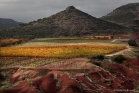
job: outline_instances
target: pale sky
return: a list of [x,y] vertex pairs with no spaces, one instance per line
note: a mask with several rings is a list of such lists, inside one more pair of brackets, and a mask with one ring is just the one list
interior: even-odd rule
[[0,0],[0,18],[7,18],[14,19],[14,20],[19,22],[23,22],[27,23],[41,18],[48,17],[59,12],[64,10],[69,6],[73,6],[78,9],[91,15],[98,18],[103,16],[111,12],[115,9],[123,5],[130,3],[139,3],[139,0]]

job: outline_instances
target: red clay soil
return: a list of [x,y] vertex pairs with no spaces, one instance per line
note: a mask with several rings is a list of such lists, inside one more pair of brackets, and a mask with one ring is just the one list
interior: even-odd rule
[[[84,88],[84,87],[74,79],[70,78],[69,75],[65,75],[61,78],[62,82],[60,88],[60,93],[68,93],[68,91],[71,91],[71,93],[80,93],[81,91],[79,90]],[[74,90],[75,87],[75,92]]]
[[122,74],[123,75],[127,77],[132,79],[139,80],[139,74],[132,70],[128,68],[123,65],[115,64],[109,64],[109,66],[108,67],[114,71],[115,71]]
[[[78,78],[75,80],[77,80],[83,84],[87,85],[83,87],[87,88],[87,87],[93,90],[97,89],[98,87],[94,85],[96,84],[94,84],[85,77],[85,75],[83,76],[79,76],[75,77]],[[92,83],[92,84],[91,85],[91,83]]]
[[100,83],[99,83],[95,81],[93,81],[93,82],[87,79],[86,76],[78,76],[77,79],[85,85],[87,86],[85,88],[87,89],[88,88],[92,90],[89,92],[93,93],[97,93],[103,91],[103,93],[113,93],[110,89],[103,87],[105,86],[101,87],[100,88]]
[[13,78],[10,80],[10,83],[13,84],[19,81],[19,77],[21,76],[17,76]]
[[[99,71],[101,72],[90,73],[91,78],[96,82],[98,82],[96,83],[107,88],[110,93],[112,90],[117,89],[119,89],[119,85],[123,82],[121,81],[108,73],[103,71]],[[103,73],[103,74],[102,75],[102,73]],[[107,92],[106,91],[106,93],[107,93]],[[113,93],[114,92],[112,92],[112,93]],[[111,91],[110,91],[110,90],[111,90]]]
[[[100,67],[95,66],[85,71],[85,73],[81,72],[77,72],[72,75],[65,70],[57,71],[56,69],[48,72],[48,74],[46,71],[46,75],[39,78],[32,78],[33,76],[37,76],[40,70],[38,69],[29,69],[23,72],[23,70],[22,69],[18,69],[12,76],[11,83],[14,84],[19,81],[20,81],[19,85],[13,88],[7,88],[5,89],[6,93],[41,93],[37,91],[41,91],[44,93],[102,93],[126,93],[128,92],[125,90],[131,90],[128,93],[133,93],[133,90],[136,89],[136,86],[139,81],[139,74],[131,68],[137,69],[138,70],[139,69],[139,65],[137,61],[136,60],[131,58],[126,58],[135,64],[133,66],[133,64],[129,67],[127,67],[123,64],[107,64],[107,67],[108,71],[106,71]],[[28,76],[28,81],[24,78],[24,74],[26,76],[32,75],[29,77]],[[122,91],[117,91],[120,90]]]
[[6,89],[5,90],[6,93],[38,93],[38,91],[35,87],[31,86],[30,85],[29,83],[25,81],[26,82],[22,82],[21,85],[20,83],[18,87],[9,89],[8,88]]
[[[43,78],[42,79],[41,86],[40,84],[40,89],[45,93],[56,93],[57,89],[56,87],[56,83],[54,79],[54,75],[53,74],[49,74],[47,75]],[[33,82],[33,84],[34,84],[34,83]]]
[[[84,74],[77,74],[77,75],[73,77],[69,74],[63,71],[52,71],[50,72],[46,75],[38,79],[33,80],[31,84],[30,83],[26,81],[22,81],[17,87],[13,88],[5,89],[6,93],[38,93],[38,89],[39,91],[43,91],[43,93],[58,93],[56,92],[63,93],[96,93],[100,92],[105,93],[119,93],[121,92],[115,92],[114,89],[127,89],[131,90],[135,88],[134,83],[132,82],[132,78],[135,78],[133,77],[129,77],[129,78],[125,77],[124,76],[120,74],[116,74],[114,75],[107,72],[101,69],[102,70],[98,70],[94,69],[96,71],[93,71],[93,68]],[[116,66],[118,67],[119,71],[121,70],[120,66]],[[57,87],[58,81],[61,81],[61,83],[59,83],[59,87],[58,85]],[[127,71],[121,71],[121,73],[125,72]],[[120,93],[124,93],[125,92],[123,92]],[[130,78],[131,78],[131,80],[129,79]]]
[[131,68],[138,71],[139,73],[139,66],[137,65],[131,65],[130,68]]
[[[11,78],[10,83],[13,84],[19,81],[21,81],[25,79],[25,77],[29,76],[30,78],[31,79],[36,77],[38,73],[38,69],[31,69],[24,72],[20,69],[18,69],[15,71],[11,70],[14,71],[11,73],[13,73],[12,77]],[[15,72],[14,74],[13,72],[14,72]]]
[[132,65],[138,65],[139,67],[139,59],[132,58],[128,57],[125,57],[127,61],[132,63]]
[[39,89],[40,89],[45,93],[56,93],[57,89],[56,87],[56,83],[54,79],[54,75],[52,74],[47,74],[47,75],[37,80],[35,80],[31,83],[38,88]]
[[134,89],[135,86],[131,80],[126,80],[122,83],[121,84],[123,87],[123,89],[135,90]]
[[131,39],[139,40],[139,34],[132,34],[130,38]]

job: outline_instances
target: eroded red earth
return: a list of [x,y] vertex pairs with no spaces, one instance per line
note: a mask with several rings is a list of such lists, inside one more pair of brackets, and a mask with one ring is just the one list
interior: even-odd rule
[[[85,69],[86,68],[80,69],[65,69],[67,70],[62,69],[58,70],[58,69],[36,68],[32,69],[15,68],[10,69],[11,76],[10,83],[17,86],[15,86],[10,88],[4,88],[0,91],[3,91],[7,93],[138,93],[138,90],[136,90],[137,86],[139,83],[139,75],[137,71],[139,71],[139,61],[138,59],[130,58],[126,58],[128,62],[131,62],[131,65],[129,66],[128,67],[123,64],[113,64],[107,63],[105,67],[100,67],[96,66]],[[4,77],[2,77],[1,79],[0,77],[0,81],[4,81]]]

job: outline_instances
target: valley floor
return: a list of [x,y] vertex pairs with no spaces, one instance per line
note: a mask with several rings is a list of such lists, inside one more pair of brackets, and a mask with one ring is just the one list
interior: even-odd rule
[[[127,48],[118,52],[113,53],[108,55],[106,55],[104,60],[93,59],[93,60],[90,58],[94,56],[90,56],[88,57],[68,58],[56,58],[36,57],[9,57],[11,56],[0,57],[0,93],[138,93],[139,91],[139,60],[137,57],[137,53],[134,51],[138,51],[138,47],[131,47],[127,46]],[[122,44],[118,41],[110,42],[113,40],[106,40],[99,42],[97,40],[92,43],[92,41],[88,40],[75,40],[67,39],[63,41],[54,39],[36,39],[20,45],[13,46],[11,46],[16,48],[19,47],[27,47],[26,44],[31,45],[29,43],[35,42],[40,42],[42,46],[44,44],[65,44],[65,41],[68,46],[75,45],[79,46],[80,45],[92,44],[104,45],[111,44],[116,46],[127,45],[125,42]],[[117,63],[110,59],[113,55],[121,54],[122,53],[124,55],[126,60],[120,64]],[[37,45],[38,47],[38,43],[33,43]],[[74,43],[70,43],[73,42],[74,40]]]

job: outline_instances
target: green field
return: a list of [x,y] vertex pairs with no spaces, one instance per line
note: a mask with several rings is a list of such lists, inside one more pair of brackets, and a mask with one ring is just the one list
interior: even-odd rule
[[68,44],[73,45],[82,44],[80,45],[85,44],[98,44],[102,45],[109,44],[114,44],[118,45],[121,44],[119,45],[123,44],[124,45],[128,43],[126,42],[122,43],[119,41],[111,42],[114,40],[110,40],[104,39],[105,40],[100,39],[96,40],[89,39],[79,38],[38,38],[31,40],[28,42],[16,45],[14,45],[19,47],[34,46],[53,46],[66,45],[70,45]]

